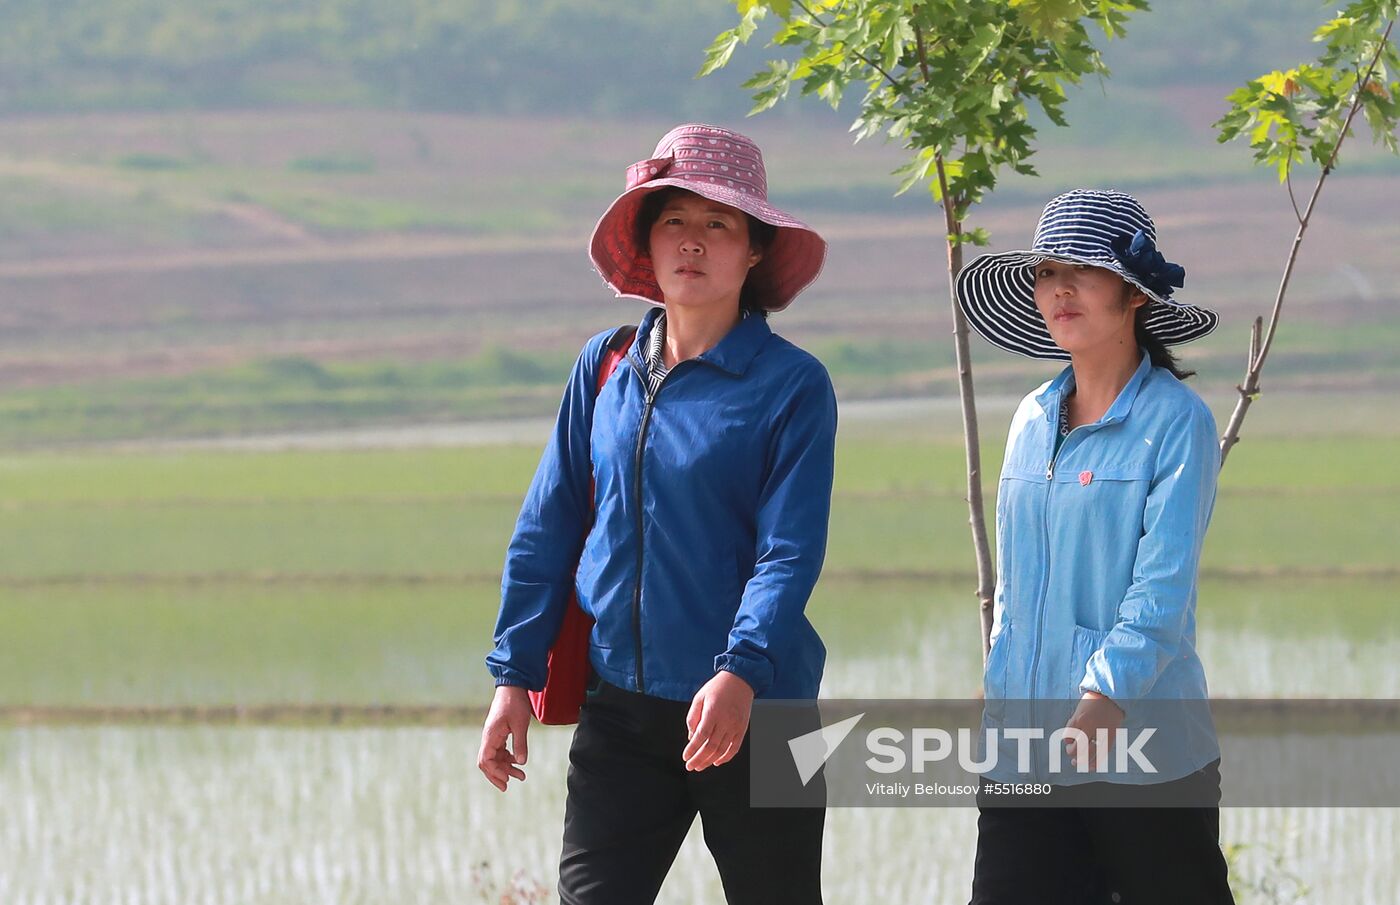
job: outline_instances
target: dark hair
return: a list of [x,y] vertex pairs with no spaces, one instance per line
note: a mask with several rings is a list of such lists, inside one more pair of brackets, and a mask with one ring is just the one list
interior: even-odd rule
[[[647,194],[641,202],[634,225],[634,236],[636,247],[649,252],[650,232],[668,201],[680,194],[696,195],[688,190],[673,185]],[[750,247],[766,255],[778,233],[776,227],[745,213],[747,222]],[[740,307],[743,311],[766,318],[769,312],[758,286],[750,279],[746,279],[740,294]]]
[[[1153,366],[1165,369],[1179,380],[1184,380],[1196,374],[1194,370],[1185,369],[1177,360],[1173,352],[1157,337],[1145,327],[1149,305],[1160,304],[1149,297],[1147,302],[1136,309],[1134,316],[1134,331],[1136,342],[1147,351]],[[1125,280],[1125,288],[1123,298],[1125,305],[1134,292],[1141,292],[1134,285]]]

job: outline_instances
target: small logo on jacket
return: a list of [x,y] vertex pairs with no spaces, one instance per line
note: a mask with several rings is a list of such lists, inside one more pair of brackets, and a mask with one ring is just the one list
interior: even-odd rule
[[1092,482],[1093,475],[1092,471],[1084,471],[1079,474],[1079,481],[1082,486],[1087,486]]

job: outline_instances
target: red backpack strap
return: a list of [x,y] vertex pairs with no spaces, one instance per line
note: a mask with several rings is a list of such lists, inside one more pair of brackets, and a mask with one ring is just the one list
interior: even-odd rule
[[[529,698],[534,716],[543,724],[570,724],[578,722],[581,708],[586,696],[590,676],[589,655],[589,637],[595,620],[580,608],[571,582],[570,597],[559,632],[548,654],[545,688],[541,691],[529,691]],[[635,325],[626,325],[615,330],[606,343],[600,364],[594,395],[600,392],[631,344],[637,329]],[[590,478],[589,500],[593,500],[594,484]]]
[[604,348],[604,353],[599,370],[595,390],[595,395],[601,392],[602,388],[615,370],[617,365],[625,355],[635,336],[637,329],[637,325],[629,324],[617,328],[609,338]]

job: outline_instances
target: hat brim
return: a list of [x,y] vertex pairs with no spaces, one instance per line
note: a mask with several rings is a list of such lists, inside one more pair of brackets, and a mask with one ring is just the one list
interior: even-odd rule
[[1092,259],[1053,255],[1021,250],[980,256],[961,270],[956,280],[957,302],[973,329],[991,344],[1009,352],[1036,359],[1066,361],[1072,356],[1054,342],[1034,300],[1034,268],[1043,261],[1050,260],[1068,264],[1085,264],[1112,270],[1150,298],[1144,326],[1155,337],[1167,345],[1180,345],[1207,335],[1217,327],[1219,318],[1215,312],[1165,296],[1147,288],[1115,259]]
[[819,276],[826,259],[827,243],[814,229],[784,211],[755,196],[718,183],[702,183],[693,178],[662,177],[624,191],[609,206],[595,226],[588,246],[593,267],[618,297],[633,298],[653,304],[665,304],[649,255],[635,245],[635,223],[644,195],[666,187],[679,187],[721,204],[730,205],[778,229],[762,260],[749,273],[748,280],[754,283],[768,311],[781,311]]

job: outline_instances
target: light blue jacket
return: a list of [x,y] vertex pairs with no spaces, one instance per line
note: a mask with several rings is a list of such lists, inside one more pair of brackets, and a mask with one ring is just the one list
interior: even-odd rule
[[1196,647],[1197,570],[1215,496],[1220,460],[1215,420],[1202,399],[1165,369],[1154,368],[1144,350],[1139,367],[1100,420],[1074,428],[1054,455],[1060,403],[1075,385],[1071,367],[1023,399],[1012,421],[997,497],[996,540],[998,566],[992,644],[983,680],[990,725],[1002,717],[1043,719],[1051,713],[1060,726],[1086,690],[1106,695],[1125,709],[1127,730],[1156,725],[1152,762],[1158,773],[1141,772],[1130,759],[1125,774],[1044,773],[1049,742],[1032,759],[1032,777],[1014,773],[1016,747],[1003,738],[993,779],[1074,784],[1083,781],[1160,782],[1182,777],[1220,756],[1208,709],[1206,679]]

